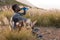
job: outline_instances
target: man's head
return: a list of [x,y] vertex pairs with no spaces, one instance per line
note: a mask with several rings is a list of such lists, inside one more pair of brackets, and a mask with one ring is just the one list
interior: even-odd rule
[[11,6],[13,7],[12,8],[14,12],[19,12],[21,10],[19,6],[20,5],[15,4]]

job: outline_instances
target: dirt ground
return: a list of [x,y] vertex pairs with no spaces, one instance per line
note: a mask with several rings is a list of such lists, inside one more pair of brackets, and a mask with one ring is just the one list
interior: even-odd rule
[[40,36],[41,35],[43,36],[39,39],[44,40],[60,40],[60,28],[48,27],[40,27],[40,31],[38,32]]

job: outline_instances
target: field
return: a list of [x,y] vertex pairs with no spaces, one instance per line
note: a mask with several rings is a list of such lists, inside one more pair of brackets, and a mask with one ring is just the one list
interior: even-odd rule
[[[41,30],[37,33],[42,32],[39,34],[41,34],[45,37],[41,39],[43,40],[60,40],[59,37],[60,39],[60,33],[59,35],[60,31],[60,10],[55,9],[49,10],[38,9],[34,8],[30,8],[27,12],[27,14],[23,17],[29,18],[33,21],[32,22],[35,20],[37,20],[36,27],[39,27],[40,29]],[[13,11],[11,10],[7,10],[5,11],[1,11],[0,14],[0,40],[38,40],[35,36],[34,37],[30,31],[32,30],[26,30],[25,28],[21,28],[23,29],[19,32],[15,31],[10,31],[9,28],[10,24],[9,23],[10,19],[13,14]],[[7,20],[6,20],[3,18],[7,18]],[[7,21],[8,19],[8,23]],[[5,20],[5,21],[4,22],[4,20]],[[56,38],[57,39],[55,39],[55,38]]]

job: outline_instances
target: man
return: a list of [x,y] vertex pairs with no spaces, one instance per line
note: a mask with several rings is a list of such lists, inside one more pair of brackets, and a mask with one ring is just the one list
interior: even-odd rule
[[[13,27],[11,28],[16,29],[18,24],[19,27],[20,25],[20,30],[23,25],[23,22],[26,22],[26,24],[31,25],[29,26],[33,27],[37,21],[36,20],[32,23],[30,19],[27,19],[22,16],[26,14],[26,10],[27,10],[29,9],[25,7],[21,8],[20,9],[19,5],[15,4],[13,6],[12,4],[12,9],[14,12],[14,14],[12,18],[13,24],[11,23],[9,23],[13,25]],[[21,13],[18,11],[20,11],[23,10],[25,12]]]
[[[13,6],[12,4],[12,9],[14,12],[14,16],[13,14],[12,20],[14,23],[14,24],[13,28],[16,29],[16,27],[19,23],[17,22],[21,22],[21,25],[19,26],[23,26],[23,20],[25,23],[27,19],[22,16],[26,14],[26,8],[25,7],[21,8],[20,9],[19,5],[15,4]],[[18,11],[20,11],[23,10],[25,12],[21,13]]]

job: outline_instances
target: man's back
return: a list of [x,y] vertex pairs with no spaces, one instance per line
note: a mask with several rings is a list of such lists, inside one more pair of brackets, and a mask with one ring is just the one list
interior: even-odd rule
[[24,18],[22,13],[15,13],[13,16],[12,20],[15,22],[19,22],[21,20],[26,20],[26,18]]

